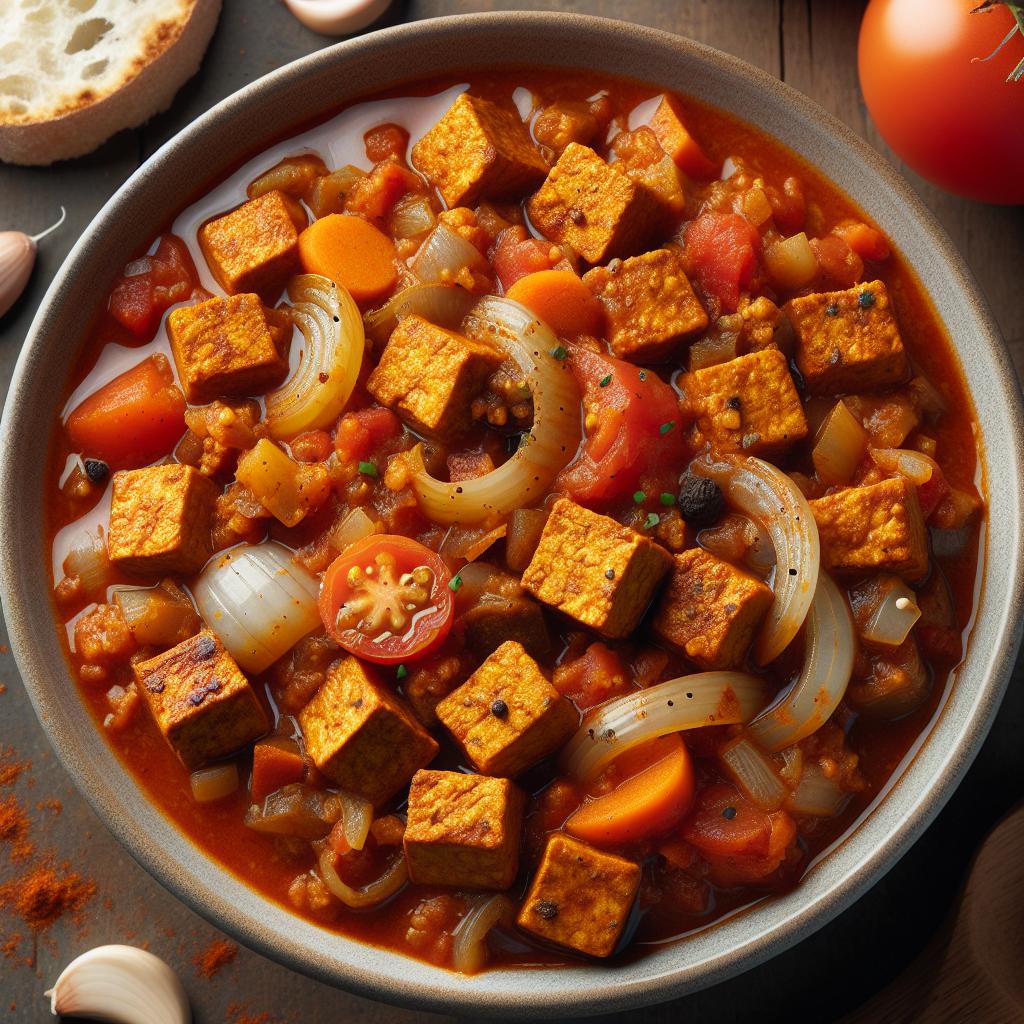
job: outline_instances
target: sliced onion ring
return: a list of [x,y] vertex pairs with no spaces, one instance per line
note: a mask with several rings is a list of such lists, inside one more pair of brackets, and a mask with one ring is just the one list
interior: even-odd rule
[[345,792],[338,792],[342,808],[341,820],[345,839],[351,849],[359,851],[363,849],[373,821],[374,806],[369,801]]
[[224,552],[209,563],[193,588],[196,603],[207,626],[219,636],[226,649],[243,669],[250,672],[261,672],[321,624],[318,607],[319,581],[296,561],[288,549],[274,541],[256,545],[242,545]]
[[365,342],[363,322],[358,309],[346,289],[323,275],[305,274],[292,278],[288,285],[292,319],[304,337],[306,347],[295,373],[279,388],[266,396],[266,421],[269,432],[275,438],[288,440],[305,431],[326,428],[341,414],[352,392],[362,363]]
[[566,773],[584,782],[594,778],[615,758],[641,743],[671,733],[704,726],[748,722],[765,703],[765,692],[762,682],[757,677],[737,672],[716,671],[683,676],[607,702],[584,720],[580,728],[563,749],[561,764]]
[[794,638],[803,624],[814,596],[819,573],[820,549],[816,523],[804,495],[785,473],[761,459],[750,457],[703,455],[690,464],[693,471],[718,483],[729,503],[740,511],[757,520],[766,528],[775,549],[774,600],[755,644],[755,658],[763,666],[776,658]]
[[514,905],[507,896],[496,894],[489,897],[479,897],[453,930],[452,967],[463,974],[476,974],[487,962],[487,938],[491,930],[499,924],[510,924],[514,917]]
[[845,598],[826,572],[821,572],[808,619],[805,640],[806,651],[803,668],[795,684],[781,693],[778,699],[752,721],[747,731],[761,748],[770,752],[779,751],[815,732],[833,713],[845,694],[852,670],[855,651],[854,623]]
[[364,321],[367,333],[374,342],[385,343],[401,317],[416,314],[434,325],[449,329],[457,329],[476,301],[476,297],[457,284],[420,283],[406,288],[391,298],[383,306],[366,314]]
[[321,852],[318,861],[318,870],[323,881],[332,894],[348,907],[358,909],[374,906],[391,897],[403,887],[408,878],[407,868],[404,855],[400,849],[392,863],[381,877],[358,889],[352,888],[342,881],[334,866],[335,852],[328,847]]
[[412,261],[411,269],[419,281],[429,283],[447,283],[456,280],[463,268],[485,268],[486,261],[478,249],[446,224],[438,223],[420,247]]
[[501,466],[481,477],[450,484],[431,477],[426,471],[420,445],[411,452],[413,471],[412,486],[424,515],[435,522],[444,524],[494,522],[505,519],[512,511],[530,505],[543,495],[560,469],[576,454],[581,436],[580,391],[566,363],[553,356],[559,342],[551,329],[521,304],[508,299],[489,296],[479,301],[464,323],[468,334],[495,342],[507,352],[525,376],[534,402],[534,425],[515,454]]

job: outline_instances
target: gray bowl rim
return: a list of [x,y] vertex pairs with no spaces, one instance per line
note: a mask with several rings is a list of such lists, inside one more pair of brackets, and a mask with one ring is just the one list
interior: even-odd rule
[[[555,12],[513,12],[454,16],[397,26],[328,47],[272,72],[214,106],[157,151],[116,192],[75,245],[42,301],[17,364],[0,428],[0,536],[0,589],[16,659],[38,717],[65,768],[109,828],[136,860],[177,897],[241,942],[305,974],[371,998],[419,1009],[521,1018],[579,1015],[629,1009],[692,993],[751,968],[807,937],[853,903],[905,853],[942,808],[976,755],[995,716],[1021,640],[1024,575],[1020,572],[1024,418],[1014,370],[990,313],[959,253],[906,181],[851,130],[794,89],[746,62],[680,36],[619,21]],[[52,418],[69,371],[51,372],[83,267],[106,256],[104,241],[147,195],[161,196],[162,180],[193,167],[213,180],[232,164],[228,151],[203,162],[203,145],[258,106],[297,97],[296,89],[342,64],[379,61],[386,69],[398,50],[410,61],[402,74],[376,74],[374,86],[351,93],[344,102],[427,74],[481,68],[481,60],[453,59],[451,43],[468,35],[499,64],[510,67],[581,67],[643,81],[648,64],[677,62],[719,88],[735,89],[750,105],[736,115],[775,136],[835,180],[852,167],[855,187],[841,183],[870,214],[880,204],[897,223],[875,216],[890,235],[907,236],[904,255],[933,253],[938,267],[922,273],[922,281],[938,306],[939,291],[957,298],[977,349],[965,363],[965,343],[957,346],[969,383],[984,388],[983,419],[995,419],[1006,443],[981,450],[987,480],[997,486],[986,542],[1000,541],[999,561],[986,557],[985,581],[965,664],[925,737],[888,789],[790,894],[766,900],[693,935],[624,964],[594,964],[539,970],[495,970],[469,979],[323,930],[266,900],[191,844],[147,799],[98,733],[80,700],[65,700],[72,680],[55,636],[47,591],[37,585],[42,538],[41,518],[23,512],[41,492],[42,471],[32,449],[33,400]],[[431,46],[443,59],[420,70],[409,70]],[[517,41],[531,43],[531,59],[508,59]],[[335,100],[303,111],[314,119],[340,104]],[[805,141],[825,147],[824,158],[807,156]],[[794,127],[770,123],[783,110]],[[135,232],[141,246],[158,227]],[[704,99],[700,88],[670,86]],[[715,104],[730,110],[730,90]],[[767,99],[762,110],[751,94]]]

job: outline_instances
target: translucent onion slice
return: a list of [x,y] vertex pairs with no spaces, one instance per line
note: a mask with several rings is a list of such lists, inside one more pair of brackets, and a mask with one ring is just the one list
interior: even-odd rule
[[477,248],[445,224],[438,223],[416,253],[410,268],[421,283],[449,283],[455,281],[463,268],[475,269],[485,267],[486,261]]
[[789,793],[771,762],[757,746],[745,737],[740,737],[720,749],[719,757],[726,771],[748,798],[764,810],[769,812],[777,810],[782,805]]
[[914,593],[900,578],[887,576],[878,580],[878,600],[862,631],[863,640],[872,643],[896,648],[903,643],[922,614]]
[[361,909],[377,905],[397,893],[406,883],[408,875],[404,854],[399,850],[391,864],[381,877],[358,889],[349,886],[341,880],[334,866],[335,852],[328,847],[319,856],[318,867],[321,878],[331,893],[347,906],[354,909]]
[[216,801],[236,791],[240,782],[237,766],[234,762],[200,769],[190,773],[190,784],[193,796],[196,801],[202,803]]
[[288,285],[288,296],[291,302],[291,317],[304,337],[305,345],[297,370],[281,387],[266,396],[266,421],[269,432],[275,438],[288,440],[307,430],[322,429],[331,424],[343,410],[353,390],[362,362],[365,342],[363,320],[348,291],[322,275],[306,274],[293,277]]
[[250,672],[261,672],[321,624],[318,606],[319,585],[317,579],[295,561],[291,552],[280,544],[269,542],[256,545],[242,545],[227,551],[209,564],[197,581],[193,591],[197,606],[208,627],[219,636],[225,647],[242,668]]
[[750,724],[748,732],[762,749],[772,752],[779,751],[810,735],[828,720],[845,694],[852,670],[855,651],[855,637],[853,620],[845,598],[826,572],[821,572],[808,619],[805,640],[805,659],[800,675],[793,686],[783,691],[778,698]]
[[81,583],[83,593],[88,597],[101,600],[109,584],[112,571],[108,556],[107,546],[102,525],[92,530],[83,530],[75,536],[62,567],[66,576],[77,576]]
[[588,716],[562,751],[562,767],[566,773],[582,781],[593,779],[614,759],[640,743],[671,733],[704,726],[748,722],[765,703],[765,692],[761,680],[745,673],[718,671],[683,676],[607,702]]
[[850,794],[842,789],[835,779],[827,777],[817,765],[809,765],[804,769],[799,783],[784,805],[792,814],[819,817],[833,817],[841,811],[847,802]]
[[812,454],[812,460],[819,478],[829,484],[845,484],[849,482],[868,445],[868,435],[858,420],[853,415],[844,401],[838,400],[828,415],[819,432]]
[[488,295],[478,302],[464,322],[468,334],[489,339],[503,348],[522,371],[533,397],[534,421],[530,434],[525,436],[516,453],[504,464],[481,477],[456,483],[440,482],[427,473],[419,445],[411,454],[414,470],[412,485],[424,514],[434,522],[471,524],[506,519],[512,511],[535,503],[578,449],[581,435],[580,391],[569,368],[553,354],[560,345],[550,328],[518,302]]
[[893,449],[870,449],[871,459],[884,471],[892,473],[898,472],[916,486],[921,486],[930,481],[937,467],[937,463],[929,455],[910,449],[891,448]]
[[437,326],[454,330],[459,326],[476,301],[476,297],[457,284],[420,283],[406,288],[392,297],[381,307],[366,314],[364,321],[367,334],[373,341],[381,344],[385,343],[401,318],[408,315],[417,315]]
[[730,505],[763,524],[775,548],[774,601],[755,644],[755,658],[761,666],[775,659],[791,642],[803,624],[814,596],[819,573],[820,549],[816,524],[804,495],[787,475],[767,462],[753,457],[723,456],[714,458],[706,454],[690,464],[693,471],[717,481]]
[[341,801],[342,809],[342,814],[341,818],[345,839],[351,849],[356,850],[363,850],[373,819],[373,806],[369,801],[344,792],[338,792],[338,796]]
[[510,924],[514,917],[514,905],[507,896],[496,894],[489,897],[479,897],[453,931],[452,964],[453,968],[463,974],[475,974],[486,964],[488,957],[487,938],[491,930],[499,924]]

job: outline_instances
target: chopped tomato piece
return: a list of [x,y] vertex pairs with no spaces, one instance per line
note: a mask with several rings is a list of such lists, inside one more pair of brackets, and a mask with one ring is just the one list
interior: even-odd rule
[[330,565],[322,582],[319,611],[327,631],[337,643],[351,653],[379,664],[397,664],[427,655],[441,646],[451,628],[453,616],[453,581],[443,561],[435,552],[402,535],[374,535],[354,543]]
[[526,229],[521,225],[514,225],[503,230],[498,236],[492,262],[494,270],[503,288],[506,292],[519,280],[530,274],[552,269],[563,260],[562,251],[553,243],[528,236]]
[[555,485],[583,504],[611,500],[632,493],[643,478],[670,467],[681,467],[685,460],[685,448],[676,393],[652,371],[572,345],[569,364],[584,392],[584,405],[587,412],[587,434],[580,457],[559,475]]
[[331,437],[325,430],[311,430],[298,435],[289,444],[292,456],[297,461],[305,463],[313,463],[326,461],[334,447]]
[[733,855],[762,855],[767,853],[771,834],[770,816],[745,798],[734,785],[717,783],[700,793],[695,812],[682,830],[682,837],[705,854],[722,856]]
[[66,431],[75,448],[84,455],[103,460],[115,469],[143,466],[169,453],[185,432],[185,400],[173,377],[167,358],[161,354],[155,354],[114,379],[92,394],[73,410],[66,421]]
[[251,788],[251,801],[256,804],[262,804],[267,796],[289,784],[303,782],[305,778],[305,764],[297,747],[293,742],[269,739],[255,743],[253,750],[253,764]]
[[347,195],[345,205],[346,212],[363,216],[368,220],[382,227],[398,200],[407,193],[422,191],[422,182],[415,174],[402,166],[392,157],[375,166],[368,176],[356,180]]
[[163,314],[170,306],[190,299],[198,286],[195,267],[185,242],[171,235],[165,235],[161,239],[155,253],[132,262],[115,284],[110,295],[109,308],[111,315],[138,338],[152,338]]
[[384,441],[398,436],[402,430],[401,421],[390,410],[379,407],[372,407],[345,414],[339,422],[335,440],[335,446],[339,456],[344,461],[358,461],[366,458]]
[[699,794],[696,812],[683,826],[681,837],[700,850],[711,869],[710,875],[717,884],[728,886],[751,884],[763,879],[777,871],[787,857],[796,840],[796,827],[791,817],[784,811],[766,813],[744,797],[735,786],[717,783]]
[[391,156],[404,161],[409,140],[409,132],[399,125],[391,123],[385,123],[367,131],[364,136],[364,145],[368,159],[375,164],[385,160]]
[[579,657],[558,666],[553,673],[553,685],[581,710],[586,710],[614,697],[627,693],[632,687],[629,674],[619,656],[602,642],[595,642]]
[[685,259],[696,275],[703,291],[709,299],[716,299],[724,311],[735,312],[741,293],[749,287],[756,271],[761,243],[759,232],[741,215],[706,212],[688,225],[684,235]]
[[850,288],[862,279],[864,268],[862,259],[849,246],[843,238],[833,234],[819,239],[811,239],[810,245],[818,264],[819,271],[827,283],[843,288]]
[[585,803],[566,822],[566,830],[579,838],[598,846],[614,846],[644,840],[664,833],[678,824],[689,810],[694,797],[694,774],[692,764],[684,743],[677,733],[651,741],[618,757],[611,768],[622,780],[609,792]]

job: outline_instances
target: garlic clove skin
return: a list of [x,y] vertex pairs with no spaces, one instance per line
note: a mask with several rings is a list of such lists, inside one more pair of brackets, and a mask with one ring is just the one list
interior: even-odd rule
[[0,232],[0,317],[3,317],[14,304],[25,288],[35,263],[36,253],[36,245],[28,235],[17,231]]
[[90,950],[73,960],[63,971],[52,988],[45,993],[51,1000],[51,1012],[55,1015],[65,1015],[117,1024],[190,1024],[191,1014],[186,994],[176,975],[164,961],[143,949],[122,945],[105,945]]
[[300,22],[313,31],[321,34],[336,36],[351,34],[365,28],[383,14],[390,5],[391,0],[284,0],[285,5]]

